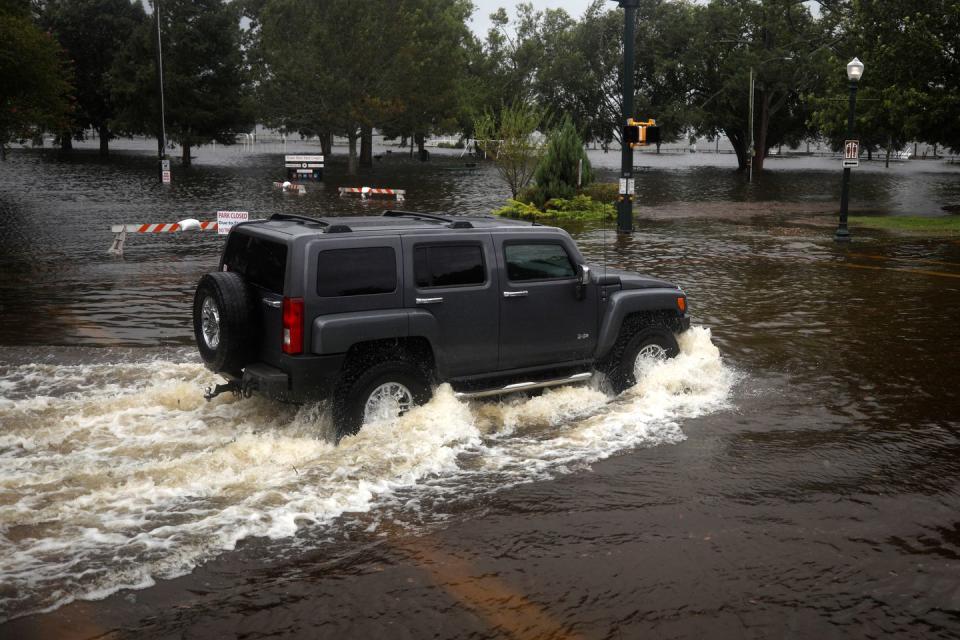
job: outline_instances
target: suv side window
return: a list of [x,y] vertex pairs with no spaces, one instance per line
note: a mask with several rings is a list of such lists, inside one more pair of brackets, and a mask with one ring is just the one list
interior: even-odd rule
[[519,244],[513,243],[504,246],[508,277],[512,281],[560,279],[574,278],[576,274],[574,267],[566,251],[561,244],[553,243]]
[[397,287],[396,253],[392,247],[364,247],[360,248],[324,250],[319,253],[318,260],[317,294],[322,297],[333,297],[393,293]]
[[234,232],[229,237],[222,261],[224,270],[239,273],[250,283],[276,293],[283,293],[287,252],[287,246],[282,243],[240,233]]
[[421,288],[481,285],[486,282],[486,272],[481,245],[458,245],[444,244],[429,246],[416,246],[414,253],[414,269],[416,286]]

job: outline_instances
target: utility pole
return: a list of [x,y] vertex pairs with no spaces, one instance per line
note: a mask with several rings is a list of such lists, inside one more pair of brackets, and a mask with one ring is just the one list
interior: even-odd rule
[[754,98],[755,94],[754,85],[754,69],[750,66],[749,85],[749,117],[748,119],[749,135],[748,160],[749,171],[748,182],[752,183],[753,169],[753,162],[755,154],[754,125]]
[[633,150],[631,145],[626,142],[625,128],[629,119],[633,118],[634,70],[634,48],[636,11],[640,0],[617,0],[624,13],[624,57],[622,83],[623,93],[621,128],[622,157],[619,195],[617,203],[617,232],[625,234],[633,232],[633,197],[634,193],[633,168]]
[[165,113],[162,58],[160,0],[154,0],[154,10],[156,21],[156,70],[160,107],[160,117],[158,139],[159,175],[161,182],[169,182],[170,175],[169,162],[166,158],[165,141]]

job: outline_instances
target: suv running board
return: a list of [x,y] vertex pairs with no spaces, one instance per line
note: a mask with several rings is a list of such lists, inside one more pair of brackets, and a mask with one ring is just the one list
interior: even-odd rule
[[473,392],[455,392],[455,398],[464,400],[480,398],[531,390],[564,385],[588,381],[594,374],[586,371],[568,377],[536,382],[524,382],[507,385],[503,387]]

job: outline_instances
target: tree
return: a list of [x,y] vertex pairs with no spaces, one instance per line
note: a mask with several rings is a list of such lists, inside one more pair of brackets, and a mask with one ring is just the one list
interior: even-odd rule
[[960,148],[960,127],[957,116],[960,105],[960,32],[960,4],[945,0],[919,2],[915,0],[891,0],[882,2],[861,0],[828,13],[841,27],[844,37],[837,54],[829,62],[832,80],[833,95],[816,100],[817,110],[812,119],[838,149],[846,135],[847,104],[845,99],[847,82],[843,67],[855,55],[865,62],[865,71],[859,87],[856,109],[856,135],[867,150],[884,149],[887,163],[891,154],[914,139]]
[[60,131],[67,126],[72,105],[69,96],[71,89],[62,50],[53,37],[37,28],[31,19],[28,2],[4,0],[0,4],[0,159],[6,159],[6,145],[13,140],[32,138],[46,130]]
[[591,164],[584,149],[583,140],[577,132],[570,118],[565,117],[560,127],[553,130],[548,138],[543,158],[536,167],[533,178],[535,185],[532,191],[532,203],[543,208],[550,199],[557,198],[571,199],[580,187],[589,184],[593,178]]
[[[163,0],[160,13],[163,60],[163,73],[166,128],[169,138],[182,146],[183,166],[191,166],[191,148],[215,141],[224,144],[233,144],[238,133],[248,131],[253,123],[252,110],[246,92],[247,72],[240,43],[241,39],[238,8],[221,0]],[[119,119],[124,124],[146,120],[153,124],[159,136],[159,112],[153,63],[156,44],[156,22],[151,20],[139,29],[128,50],[118,58],[114,68],[115,94],[125,107]]]
[[816,20],[805,4],[787,0],[711,0],[708,6],[695,9],[695,36],[683,59],[691,87],[690,99],[696,131],[704,135],[726,134],[737,155],[739,170],[745,170],[749,163],[751,134],[748,123],[749,77],[752,68],[755,77],[753,135],[755,154],[752,167],[761,172],[768,149],[785,142],[797,142],[812,133],[809,122],[809,106],[803,97],[810,93],[820,93],[830,49],[839,39],[826,22]]
[[512,198],[516,198],[519,191],[528,185],[543,154],[543,145],[535,138],[535,134],[544,119],[541,111],[530,103],[519,101],[511,105],[502,107],[498,116],[489,111],[477,120],[474,126],[476,138],[485,155],[493,160],[500,175],[510,189]]
[[[100,155],[107,156],[109,140],[118,132],[110,128],[118,110],[113,99],[111,71],[118,53],[126,48],[131,36],[146,20],[142,5],[125,0],[47,0],[41,3],[41,23],[54,34],[72,62],[72,74],[76,90],[76,105],[70,130],[61,132],[61,143],[68,147],[72,135],[81,138],[84,129],[91,127],[97,130],[100,142]],[[133,133],[143,131],[142,125],[122,133]]]

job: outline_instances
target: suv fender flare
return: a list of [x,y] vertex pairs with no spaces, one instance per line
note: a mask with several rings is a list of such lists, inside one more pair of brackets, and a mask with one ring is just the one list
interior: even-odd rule
[[676,289],[645,289],[618,291],[611,294],[606,305],[606,309],[601,311],[603,319],[599,330],[595,354],[595,359],[600,360],[608,354],[618,338],[625,319],[632,314],[640,312],[662,312],[671,316],[680,317],[676,300],[682,294]]

